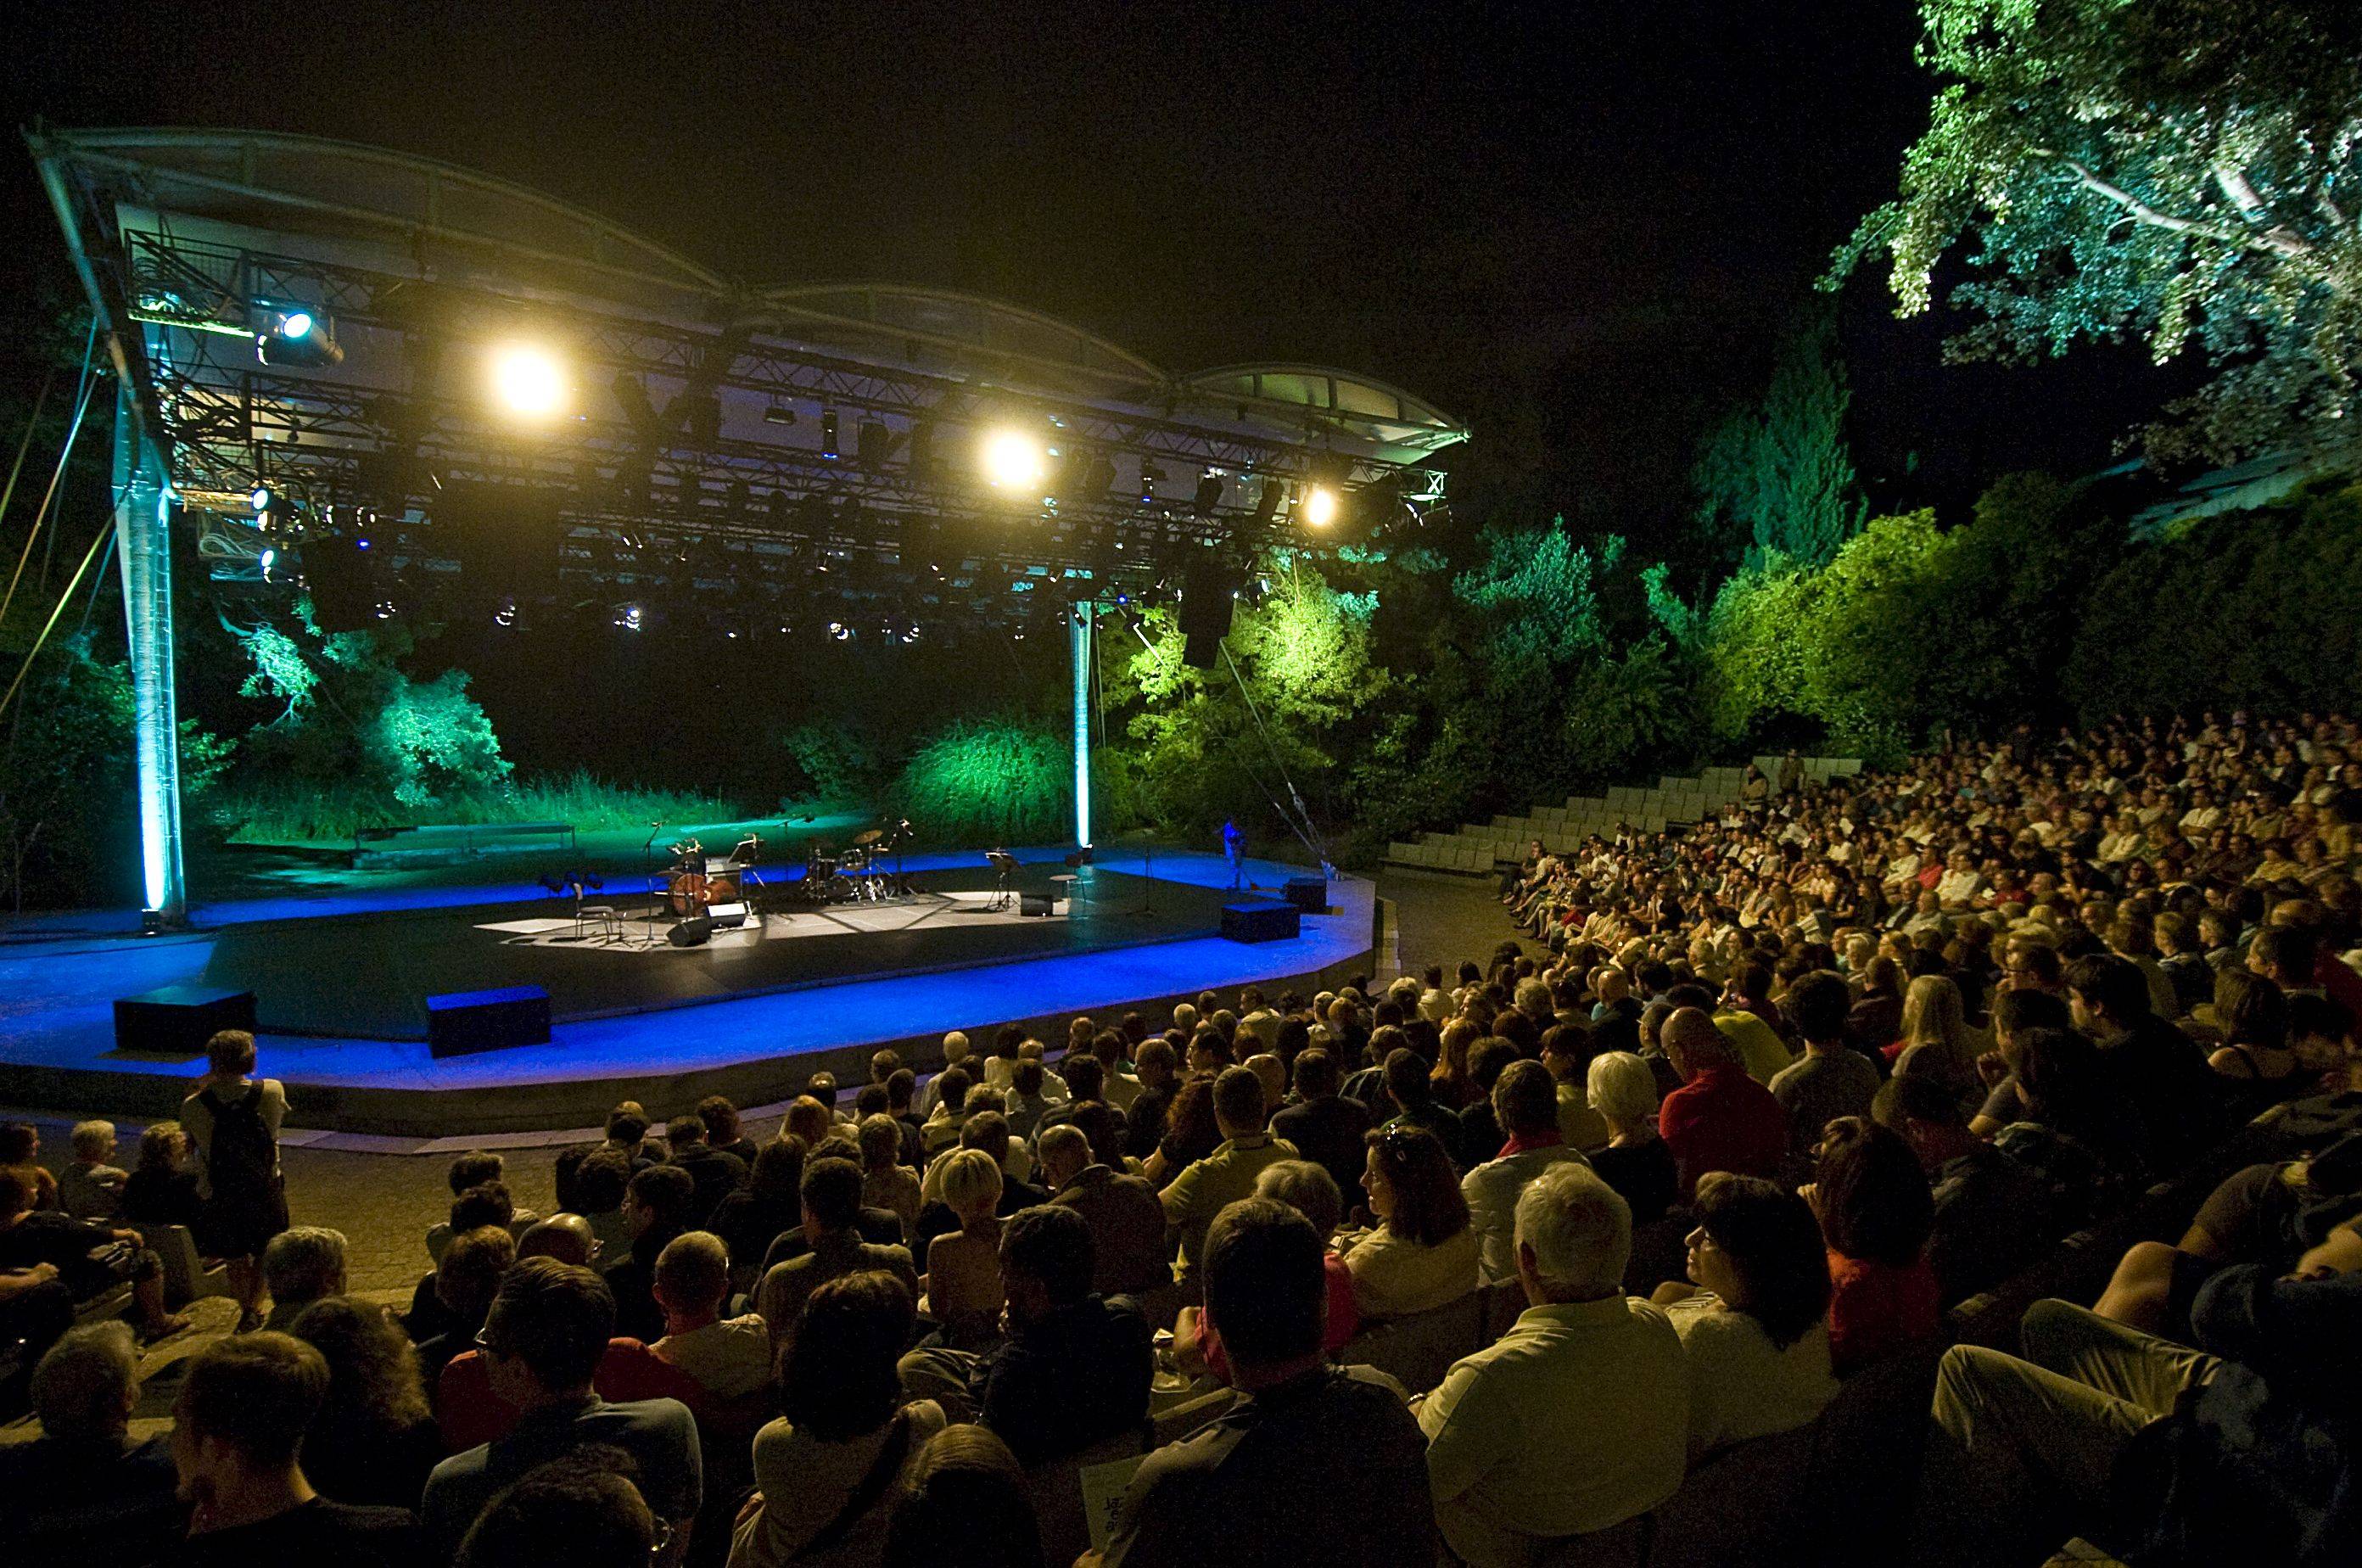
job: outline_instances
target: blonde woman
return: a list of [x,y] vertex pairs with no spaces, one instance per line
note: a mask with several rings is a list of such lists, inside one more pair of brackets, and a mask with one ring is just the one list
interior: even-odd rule
[[982,1150],[962,1149],[946,1155],[942,1162],[942,1198],[960,1220],[960,1230],[935,1237],[929,1246],[924,1286],[926,1311],[940,1327],[944,1342],[958,1349],[981,1349],[998,1338],[999,1315],[1005,1300],[999,1257],[1001,1221],[996,1211],[1002,1192],[1003,1177],[1000,1165]]
[[1975,1061],[1990,1046],[1987,1037],[1971,1029],[1967,1021],[1962,996],[1956,983],[1947,976],[1921,976],[1912,981],[1905,994],[1901,1037],[1888,1052],[1896,1072],[1932,1074],[1959,1088],[1965,1096],[1976,1085]]

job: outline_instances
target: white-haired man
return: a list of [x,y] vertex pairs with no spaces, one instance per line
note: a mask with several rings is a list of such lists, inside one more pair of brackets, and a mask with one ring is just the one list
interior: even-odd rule
[[348,1238],[341,1231],[323,1227],[294,1226],[271,1239],[263,1254],[262,1273],[273,1306],[263,1326],[275,1331],[286,1331],[298,1315],[315,1301],[343,1295],[347,1288]]
[[[944,1068],[964,1065],[973,1069],[977,1065],[970,1061],[972,1047],[969,1038],[964,1031],[953,1030],[943,1037]],[[922,1121],[931,1116],[936,1108],[939,1096],[937,1079],[941,1077],[939,1072],[920,1086],[913,1096],[911,1112]]]
[[1446,1541],[1471,1568],[1528,1564],[1546,1541],[1605,1531],[1661,1504],[1681,1485],[1686,1463],[1687,1410],[1681,1342],[1662,1310],[1624,1294],[1621,1282],[1631,1247],[1630,1212],[1627,1202],[1584,1165],[1565,1162],[1542,1170],[1519,1193],[1516,1213],[1517,1269],[1529,1306],[1500,1342],[1458,1363],[1418,1408],[1439,1525]]

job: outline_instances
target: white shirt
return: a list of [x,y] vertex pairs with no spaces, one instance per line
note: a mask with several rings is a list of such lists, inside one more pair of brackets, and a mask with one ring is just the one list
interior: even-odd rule
[[1478,1283],[1479,1242],[1472,1225],[1434,1246],[1424,1246],[1383,1225],[1340,1252],[1352,1277],[1357,1309],[1364,1319],[1402,1317],[1447,1305],[1473,1290]]
[[1837,1391],[1825,1319],[1783,1350],[1775,1346],[1754,1317],[1727,1308],[1709,1292],[1672,1303],[1666,1309],[1683,1346],[1689,1409],[1687,1452],[1691,1463],[1722,1448],[1760,1436],[1793,1430],[1813,1419]]
[[1688,1413],[1681,1343],[1665,1313],[1644,1300],[1618,1296],[1591,1302],[1529,1307],[1498,1342],[1457,1363],[1416,1411],[1428,1440],[1430,1484],[1445,1539],[1474,1568],[1531,1561],[1531,1537],[1557,1538],[1605,1529],[1661,1504],[1683,1480]]
[[684,1334],[665,1336],[650,1347],[657,1357],[683,1371],[719,1399],[737,1399],[765,1386],[771,1375],[771,1348],[767,1327],[759,1314],[750,1314],[717,1321]]
[[1471,1227],[1479,1238],[1479,1282],[1485,1285],[1502,1284],[1516,1279],[1515,1212],[1518,1198],[1535,1177],[1552,1165],[1571,1160],[1588,1165],[1583,1154],[1562,1143],[1520,1151],[1506,1157],[1489,1160],[1472,1168],[1462,1180],[1462,1192],[1469,1208]]

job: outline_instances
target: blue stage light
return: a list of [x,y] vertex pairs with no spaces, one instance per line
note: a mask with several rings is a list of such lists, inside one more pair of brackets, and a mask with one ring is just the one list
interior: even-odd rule
[[314,317],[307,312],[298,310],[288,314],[280,321],[279,329],[281,336],[292,340],[300,340],[309,336],[315,325]]
[[259,513],[268,511],[270,507],[273,498],[271,491],[266,486],[258,485],[250,491],[249,501],[252,510]]

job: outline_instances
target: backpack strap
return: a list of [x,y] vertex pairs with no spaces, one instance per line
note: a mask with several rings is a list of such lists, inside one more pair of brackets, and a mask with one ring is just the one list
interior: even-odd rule
[[900,1409],[893,1419],[893,1430],[869,1469],[835,1516],[797,1551],[796,1558],[813,1557],[835,1547],[862,1518],[867,1515],[882,1496],[888,1485],[899,1474],[910,1449],[913,1422]]

